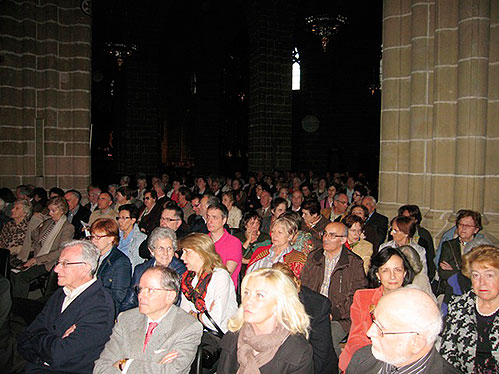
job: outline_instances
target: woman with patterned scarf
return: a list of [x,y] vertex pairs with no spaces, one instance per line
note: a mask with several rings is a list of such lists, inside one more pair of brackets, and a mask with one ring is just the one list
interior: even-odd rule
[[199,233],[192,233],[181,240],[180,247],[183,252],[181,257],[188,270],[183,274],[181,287],[183,296],[181,300],[180,307],[192,315],[212,331],[217,329],[205,315],[206,310],[224,334],[227,330],[227,322],[237,311],[237,304],[234,284],[226,268],[216,250],[213,241],[208,235]]
[[236,315],[230,319],[228,326],[230,331],[224,337],[221,344],[222,350],[217,370],[217,374],[284,374],[288,373],[301,374],[310,374],[314,373],[313,364],[313,353],[311,345],[307,341],[310,320],[303,305],[300,301],[296,287],[292,280],[280,271],[267,268],[263,268],[254,271],[244,277],[242,284],[242,303]]

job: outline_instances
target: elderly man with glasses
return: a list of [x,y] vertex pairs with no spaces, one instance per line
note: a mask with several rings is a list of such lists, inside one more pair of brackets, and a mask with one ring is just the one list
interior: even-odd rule
[[113,300],[109,292],[103,288],[102,283],[95,277],[99,256],[97,248],[91,243],[87,241],[72,241],[65,243],[54,270],[58,277],[58,285],[62,286],[50,298],[42,311],[23,333],[18,342],[18,350],[27,362],[25,373],[54,373],[59,372],[92,373],[94,366],[94,362],[99,356],[113,329],[115,310]]
[[[186,270],[185,264],[173,255],[177,249],[177,238],[175,232],[169,228],[157,227],[159,228],[154,229],[147,242],[148,247],[152,258],[145,262],[136,266],[133,273],[131,284],[121,305],[121,311],[125,311],[137,307],[139,301],[134,288],[139,285],[139,282],[144,272],[148,269],[154,266],[160,266],[167,267],[173,270],[181,277]],[[179,305],[180,301],[177,301],[177,305]]]
[[439,309],[434,300],[423,291],[409,288],[401,288],[381,298],[376,308],[372,314],[372,324],[367,333],[368,337],[372,340],[372,344],[359,349],[355,354],[346,370],[346,374],[380,374],[397,373],[404,374],[408,373],[429,374],[446,373],[444,374],[459,373],[459,371],[446,362],[434,348],[434,344],[442,327],[442,320]]
[[146,270],[141,277],[139,285],[136,289],[140,306],[118,315],[118,320],[110,339],[100,357],[95,364],[94,374],[123,372],[138,373],[189,373],[191,365],[194,359],[203,331],[202,325],[186,312],[174,305],[180,294],[180,278],[174,270],[159,266],[155,266]]
[[363,260],[345,246],[348,230],[344,224],[337,222],[332,222],[325,227],[322,240],[322,247],[310,253],[301,274],[302,284],[307,287],[329,298],[331,302],[331,325],[333,341],[333,345],[338,356],[342,353],[339,344],[341,340],[345,338],[350,329],[351,322],[350,315],[350,309],[353,299],[353,295],[357,289],[367,288],[367,282],[363,266]]

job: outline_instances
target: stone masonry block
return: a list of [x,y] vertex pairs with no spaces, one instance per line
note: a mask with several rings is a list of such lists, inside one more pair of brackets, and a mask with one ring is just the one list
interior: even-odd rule
[[390,17],[397,16],[408,13],[411,11],[411,0],[402,0],[400,1],[384,1],[383,12],[383,17]]
[[428,97],[429,89],[428,90],[429,83],[429,79],[426,72],[416,72],[412,74],[411,81],[411,104],[424,105],[429,103]]
[[24,140],[33,140],[34,138],[34,129],[32,128],[22,128],[6,127],[2,127],[1,131],[0,132],[0,139],[3,140],[19,141]]
[[426,155],[425,148],[425,141],[412,141],[407,144],[407,151],[408,153],[407,158],[409,163],[408,168],[409,172],[414,173],[423,173],[425,170],[425,161],[426,163],[425,156]]
[[458,57],[458,34],[457,30],[449,30],[441,30],[436,32],[435,37],[435,63],[438,65],[453,65],[457,63]]
[[433,167],[432,169],[434,173],[443,174],[454,174],[456,166],[456,145],[455,141],[451,139],[452,140],[434,140],[433,143]]
[[65,144],[62,142],[45,142],[44,147],[44,151],[46,156],[53,156],[53,155],[57,156],[61,156],[65,155]]
[[497,126],[497,118],[499,118],[499,104],[498,102],[492,103],[489,102],[487,108],[488,108],[487,113],[488,118],[487,119],[487,136],[490,137],[495,138],[499,137],[499,126]]
[[456,136],[457,130],[457,103],[439,103],[434,105],[434,120],[433,135],[436,137],[452,137]]
[[498,101],[499,99],[499,64],[494,64],[496,65],[489,65],[488,80],[488,99]]
[[494,174],[497,175],[498,168],[497,163],[499,159],[499,139],[487,139],[486,146],[486,153],[485,170],[485,174],[490,175]]
[[434,78],[435,91],[434,89],[435,100],[440,101],[453,101],[457,100],[458,90],[458,68],[451,66],[446,66],[435,69]]
[[411,116],[409,111],[386,111],[382,112],[381,139],[384,140],[393,140],[398,139],[399,131],[399,127],[401,123],[410,123]]
[[59,177],[58,180],[58,184],[60,188],[66,189],[73,188],[84,192],[90,183],[90,176],[88,175],[89,176],[85,176],[63,177]]
[[412,25],[411,30],[411,38],[425,36],[430,32],[427,30],[428,24],[428,17],[429,3],[420,2],[412,5],[412,9],[411,22]]
[[65,127],[88,128],[90,123],[90,111],[87,109],[83,109],[81,110],[60,110],[57,112],[58,118],[58,123],[60,127]]
[[489,22],[482,19],[476,19],[478,20],[463,21],[459,26],[459,59],[463,59],[471,57],[488,57],[489,53]]
[[2,141],[0,144],[0,154],[5,155],[34,155],[34,142],[22,142]]
[[458,138],[456,141],[456,149],[458,150],[456,154],[456,173],[462,175],[483,175],[485,168],[484,169],[485,161],[485,149],[486,141],[482,138]]
[[445,210],[450,208],[454,206],[454,191],[455,177],[451,176],[433,176],[433,185],[432,192],[433,196],[432,201],[433,206],[432,208],[436,210]]
[[485,136],[486,134],[487,106],[487,101],[483,99],[473,98],[465,99],[459,100],[457,108],[458,124],[457,129],[457,135],[460,136],[472,135]]
[[79,129],[75,130],[65,130],[50,128],[45,128],[45,141],[63,141],[67,142],[74,141],[85,141],[89,140],[89,130],[83,130]]
[[432,115],[431,108],[427,107],[412,107],[410,113],[410,122],[409,133],[408,137],[411,139],[427,139],[429,135],[428,127],[431,126],[432,120]]
[[69,157],[45,157],[45,171],[47,175],[73,175],[86,176],[90,174],[90,157],[67,158]]
[[88,143],[65,143],[65,154],[68,156],[90,156],[90,144]]
[[22,157],[14,157],[4,156],[0,157],[0,175],[4,175],[8,176],[13,175],[25,175],[29,174],[34,175],[35,166],[35,161],[33,156],[26,155]]

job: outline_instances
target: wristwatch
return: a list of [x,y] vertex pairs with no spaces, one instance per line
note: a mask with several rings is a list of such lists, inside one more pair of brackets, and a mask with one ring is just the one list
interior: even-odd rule
[[126,364],[128,360],[128,358],[124,358],[120,360],[118,364],[120,370],[123,371]]

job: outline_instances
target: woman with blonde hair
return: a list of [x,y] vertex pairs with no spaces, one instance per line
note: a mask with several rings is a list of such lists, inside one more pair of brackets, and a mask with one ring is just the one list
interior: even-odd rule
[[242,296],[242,303],[236,315],[231,318],[228,324],[229,331],[224,337],[221,344],[222,350],[217,371],[218,374],[276,373],[283,374],[287,373],[306,374],[313,373],[313,349],[307,341],[310,320],[303,305],[300,301],[295,283],[281,271],[267,268],[263,268],[254,271],[247,275],[243,280],[241,288]]
[[225,333],[227,329],[227,322],[237,310],[237,304],[234,284],[229,273],[215,249],[214,243],[208,235],[199,233],[192,233],[181,240],[179,245],[183,252],[181,257],[188,270],[183,274],[181,287],[183,296],[181,300],[180,307],[191,314],[207,327],[212,330],[217,330],[209,318],[205,315],[207,311],[218,327]]

